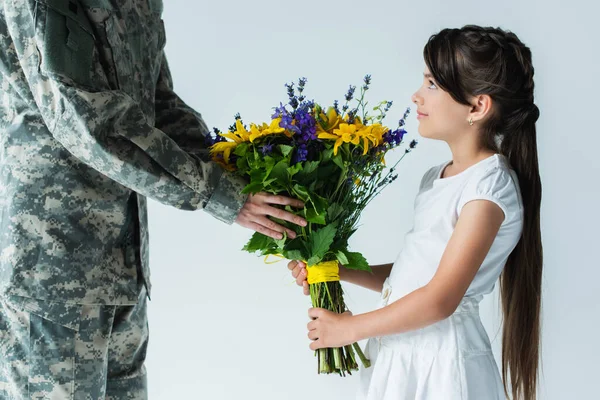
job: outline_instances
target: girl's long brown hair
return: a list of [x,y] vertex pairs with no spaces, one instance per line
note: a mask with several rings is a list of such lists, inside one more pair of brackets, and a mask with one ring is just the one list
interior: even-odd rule
[[539,117],[539,109],[534,103],[534,71],[531,52],[514,33],[495,28],[468,25],[460,29],[445,29],[430,38],[424,49],[425,62],[440,88],[446,91],[458,102],[465,105],[472,105],[468,100],[471,96],[488,95],[493,99],[493,114],[481,125],[482,142],[483,146],[505,155],[518,176],[524,207],[523,233],[517,245],[510,255],[500,278],[500,286],[503,315],[502,350],[502,375],[505,393],[508,398],[508,376],[510,376],[510,388],[514,399],[535,400],[539,366],[541,295],[543,256],[540,227],[541,182],[539,173],[536,138],[536,122]]

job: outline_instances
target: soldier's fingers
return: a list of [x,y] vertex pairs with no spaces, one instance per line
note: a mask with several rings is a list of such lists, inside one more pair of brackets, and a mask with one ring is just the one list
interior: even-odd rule
[[262,215],[255,215],[252,221],[264,226],[269,229],[273,231],[279,232],[281,233],[286,232],[287,236],[293,239],[297,236],[294,231],[279,224]]
[[266,215],[290,222],[300,226],[307,226],[307,221],[301,217],[280,209],[265,204],[261,206],[261,211],[265,213]]
[[255,222],[250,222],[246,224],[246,227],[255,231],[261,233],[274,239],[279,240],[283,238],[283,235],[279,232],[269,229],[263,225],[259,224]]
[[284,205],[288,205],[299,208],[303,208],[304,204],[301,200],[295,199],[289,197],[278,195],[273,195],[266,193],[260,193],[265,202],[272,204]]

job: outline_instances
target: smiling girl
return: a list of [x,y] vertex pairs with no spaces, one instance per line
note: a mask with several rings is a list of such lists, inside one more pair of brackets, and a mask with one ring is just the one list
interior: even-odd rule
[[[374,311],[360,315],[338,314],[315,308],[309,310],[311,321],[308,325],[311,348],[339,347],[368,338],[367,351],[373,365],[362,372],[358,399],[379,400],[491,400],[503,399],[511,392],[514,399],[535,399],[538,374],[542,262],[540,223],[541,184],[539,176],[535,125],[540,113],[534,102],[534,87],[531,51],[512,33],[500,29],[466,26],[460,29],[445,29],[430,38],[424,49],[425,68],[422,86],[411,97],[417,108],[420,134],[424,137],[447,142],[453,159],[429,169],[423,176],[415,202],[413,227],[406,235],[401,253],[394,263],[372,267],[373,273],[340,268],[340,279],[382,293],[380,306]],[[502,351],[502,379],[492,352],[490,341],[479,317],[479,302],[492,291],[499,278],[503,314]],[[306,266],[293,260],[288,266],[307,294]]]

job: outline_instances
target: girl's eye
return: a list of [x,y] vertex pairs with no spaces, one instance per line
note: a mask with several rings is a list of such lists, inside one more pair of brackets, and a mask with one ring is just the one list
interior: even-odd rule
[[431,80],[429,80],[430,85],[429,88],[432,89],[437,89],[437,87],[433,81]]

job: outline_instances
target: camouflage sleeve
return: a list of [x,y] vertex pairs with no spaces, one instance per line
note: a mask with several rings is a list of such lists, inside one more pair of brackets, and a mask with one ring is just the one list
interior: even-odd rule
[[233,223],[240,208],[241,196],[231,197],[231,193],[240,193],[244,184],[226,174],[218,164],[204,161],[199,157],[184,150],[162,130],[150,125],[139,103],[126,93],[119,90],[107,90],[95,91],[44,70],[41,56],[57,43],[46,43],[44,35],[38,35],[34,26],[35,0],[6,0],[2,5],[8,32],[14,44],[14,71],[19,71],[12,79],[25,79],[36,103],[31,105],[37,108],[53,137],[79,160],[119,183],[141,194],[167,205],[189,210],[202,208],[226,223]]
[[[163,52],[159,77],[156,88],[155,101],[155,127],[164,132],[181,148],[187,152],[195,155],[206,162],[210,161],[208,149],[209,130],[200,113],[188,106],[173,90],[173,80],[165,53]],[[232,220],[236,217],[248,196],[241,193],[240,187],[244,187],[246,182],[226,171],[222,175],[214,192],[204,210],[220,220]]]

